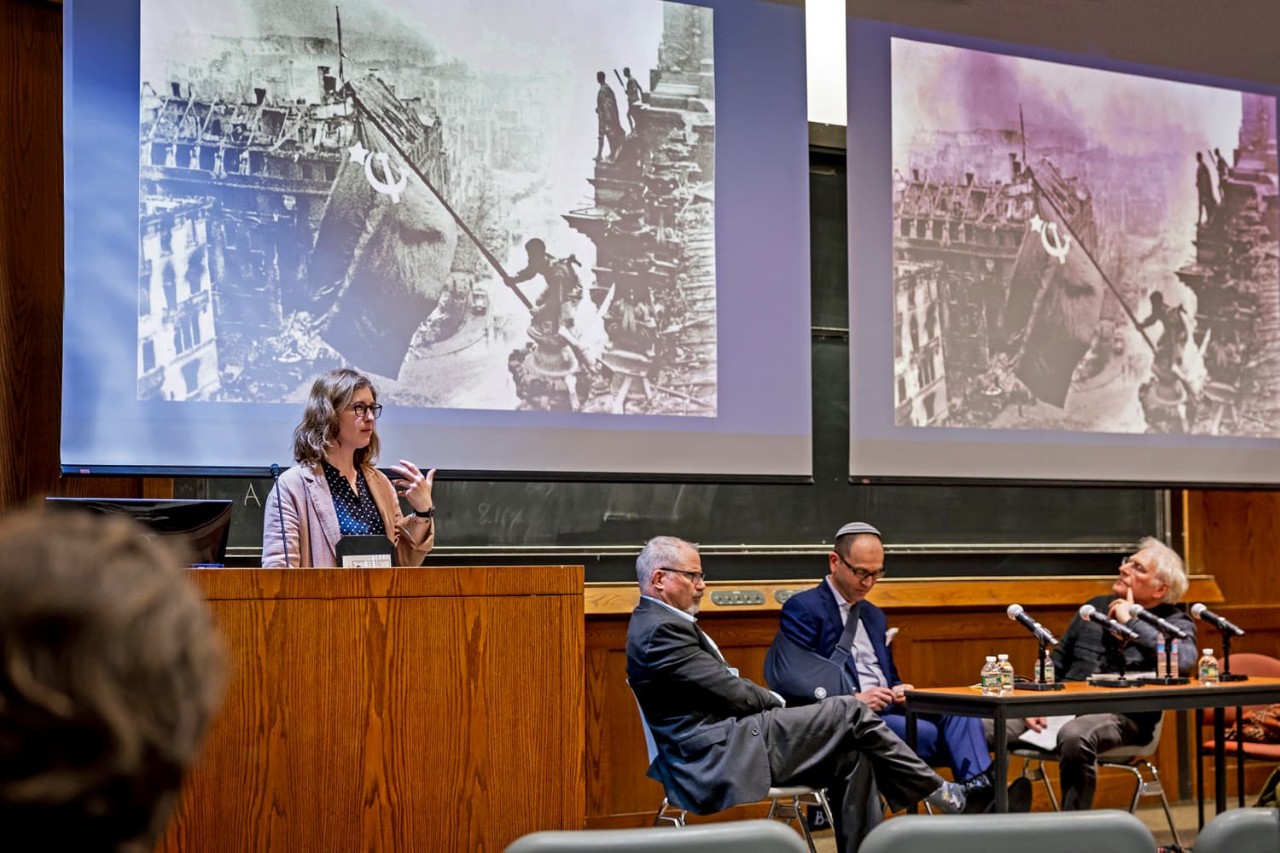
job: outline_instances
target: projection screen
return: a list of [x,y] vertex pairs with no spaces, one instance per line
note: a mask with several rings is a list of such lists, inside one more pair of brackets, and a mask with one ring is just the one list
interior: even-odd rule
[[1256,86],[857,20],[849,23],[849,191],[851,375],[850,474],[855,477],[917,477],[1186,484],[1273,484],[1280,481],[1280,226],[1277,214],[1276,94]]
[[810,476],[809,257],[803,8],[780,3],[563,0],[230,0],[74,0],[65,11],[66,292],[61,457],[65,472],[252,473],[289,460],[292,434],[315,376],[344,365],[369,373],[386,409],[378,424],[385,458],[472,472],[774,477]]

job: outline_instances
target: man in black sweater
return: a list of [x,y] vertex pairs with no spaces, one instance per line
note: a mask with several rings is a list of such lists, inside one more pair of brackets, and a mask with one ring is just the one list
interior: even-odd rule
[[[1164,544],[1148,536],[1139,543],[1139,550],[1122,563],[1111,594],[1096,597],[1088,603],[1139,634],[1139,640],[1122,643],[1101,625],[1075,615],[1052,658],[1060,681],[1080,681],[1100,673],[1155,671],[1158,630],[1134,616],[1131,607],[1136,603],[1188,633],[1193,638],[1180,644],[1177,666],[1180,673],[1190,672],[1196,663],[1195,626],[1190,616],[1174,606],[1187,588],[1187,579],[1181,558]],[[1057,736],[1064,811],[1091,808],[1097,781],[1097,755],[1119,746],[1149,744],[1161,712],[1127,714],[1094,714],[1079,716],[1064,725]],[[1017,735],[1022,721],[1010,723],[1010,737]]]

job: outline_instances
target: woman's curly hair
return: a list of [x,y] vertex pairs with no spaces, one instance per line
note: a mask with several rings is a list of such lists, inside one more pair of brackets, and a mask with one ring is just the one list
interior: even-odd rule
[[[366,388],[370,390],[376,403],[377,393],[369,377],[351,368],[337,368],[318,377],[313,384],[302,422],[295,428],[293,436],[294,458],[298,463],[309,466],[319,465],[326,457],[327,450],[338,436],[340,415],[349,406],[357,391]],[[357,467],[376,463],[380,446],[376,429],[368,445],[355,451],[354,460]]]

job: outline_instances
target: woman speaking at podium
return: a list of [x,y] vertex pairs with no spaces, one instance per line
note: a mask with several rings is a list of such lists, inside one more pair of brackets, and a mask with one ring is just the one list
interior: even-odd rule
[[[321,376],[313,384],[303,418],[293,433],[293,451],[297,464],[280,475],[264,506],[263,567],[337,567],[337,547],[342,536],[385,534],[394,545],[396,566],[418,566],[434,544],[435,530],[432,491],[435,469],[423,474],[417,466],[405,460],[389,467],[396,476],[394,482],[374,467],[380,447],[375,424],[382,410],[370,379],[355,370],[340,367]],[[397,492],[415,511],[407,517],[401,512]]]

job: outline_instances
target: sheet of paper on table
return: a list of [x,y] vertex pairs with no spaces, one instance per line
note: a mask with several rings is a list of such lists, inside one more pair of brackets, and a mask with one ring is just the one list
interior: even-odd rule
[[1075,715],[1060,715],[1047,717],[1047,726],[1042,732],[1036,732],[1029,729],[1018,738],[1019,742],[1028,744],[1044,751],[1052,751],[1056,750],[1059,731],[1066,723],[1075,718]]

